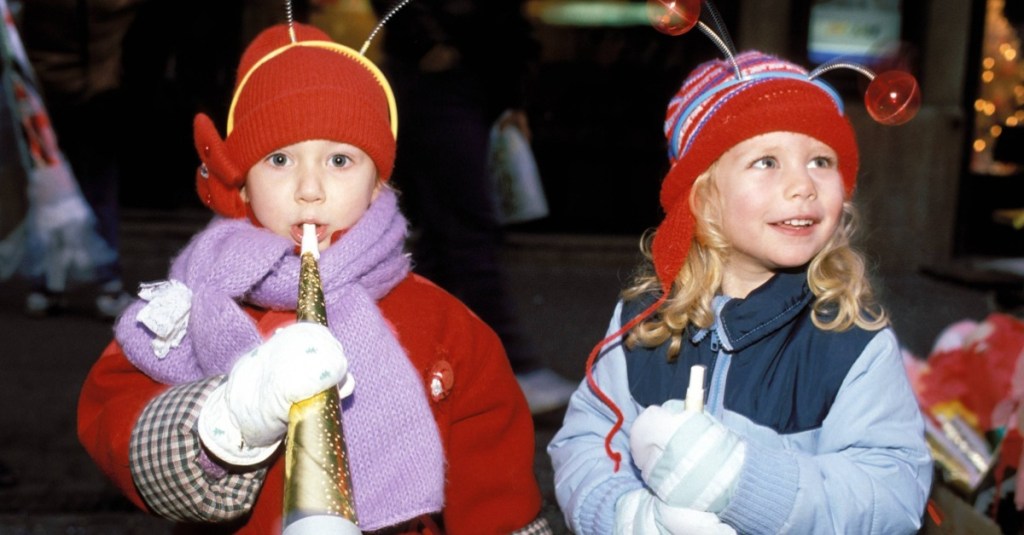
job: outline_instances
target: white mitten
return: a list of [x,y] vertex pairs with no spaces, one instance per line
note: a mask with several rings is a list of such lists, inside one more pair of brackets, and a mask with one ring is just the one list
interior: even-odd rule
[[736,535],[735,529],[726,524],[722,523],[714,513],[698,511],[691,509],[671,506],[661,501],[644,487],[625,494],[617,501],[615,515],[615,535],[626,535],[670,534],[675,535]]
[[640,488],[622,495],[617,499],[615,507],[615,535],[633,535],[662,534],[668,532],[658,525],[655,517],[654,502],[657,498],[646,488]]
[[682,400],[671,400],[660,406],[650,406],[636,418],[630,432],[630,449],[635,463],[640,468],[643,479],[659,498],[672,507],[686,508],[717,513],[723,510],[731,498],[745,458],[746,445],[738,435],[724,426],[713,417],[702,412],[685,412]]
[[238,359],[224,382],[211,393],[200,413],[199,434],[205,446],[217,457],[232,464],[248,465],[260,462],[273,453],[287,429],[289,412],[292,404],[311,397],[336,385],[342,398],[352,393],[354,382],[347,370],[348,363],[341,345],[326,327],[313,323],[301,322],[280,329],[266,342]]

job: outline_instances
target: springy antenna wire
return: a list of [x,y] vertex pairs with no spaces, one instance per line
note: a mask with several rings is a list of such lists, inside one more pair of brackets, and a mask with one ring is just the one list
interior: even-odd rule
[[874,80],[876,76],[874,72],[865,66],[839,59],[834,59],[818,66],[808,74],[808,78],[812,80],[821,75],[832,70],[842,68],[853,70],[864,75],[870,80]]
[[730,55],[734,56],[737,53],[735,47],[730,35],[718,10],[710,0],[703,0],[704,7],[714,25],[715,30],[728,49]]
[[730,49],[726,41],[721,38],[716,32],[703,22],[699,21],[697,24],[699,29],[708,37],[712,40],[712,41],[728,59],[733,67],[736,77],[738,80],[743,78],[738,64],[735,59],[735,55]]
[[296,43],[297,39],[294,28],[294,23],[293,8],[291,0],[285,0],[285,6],[286,16],[289,34],[292,43]]
[[380,19],[378,23],[371,32],[362,46],[359,51],[360,55],[365,55],[366,50],[368,49],[372,41],[380,30],[394,14],[411,1],[412,0],[401,0],[395,5],[384,15]]
[[[391,17],[412,0],[402,0],[394,6],[381,18],[359,50],[359,54],[364,56],[372,41]],[[294,28],[294,21],[293,8],[291,0],[285,0],[285,8],[290,39],[292,43],[298,42]]]
[[736,53],[735,47],[721,16],[718,11],[710,0],[704,0],[702,3],[704,7],[702,11],[708,14],[710,21],[714,26],[714,29],[702,22],[698,21],[698,26],[701,31],[712,40],[712,41],[729,60],[734,70],[737,80],[743,78],[738,64],[735,59]]

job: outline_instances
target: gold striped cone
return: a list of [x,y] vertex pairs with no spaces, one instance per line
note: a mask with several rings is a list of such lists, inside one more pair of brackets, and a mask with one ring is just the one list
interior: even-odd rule
[[[340,516],[358,525],[341,419],[339,394],[336,388],[330,388],[311,398],[294,404],[290,410],[285,455],[284,528],[307,517],[323,515]],[[304,248],[301,258],[297,319],[327,325],[325,305],[317,262],[313,252]]]

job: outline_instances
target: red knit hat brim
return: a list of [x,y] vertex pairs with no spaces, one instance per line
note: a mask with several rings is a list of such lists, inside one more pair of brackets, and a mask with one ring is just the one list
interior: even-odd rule
[[847,196],[851,196],[855,185],[859,155],[853,128],[830,95],[819,87],[805,80],[780,78],[758,80],[746,88],[735,89],[721,100],[709,99],[705,106],[713,107],[706,121],[693,127],[695,137],[687,140],[689,148],[670,169],[663,182],[660,198],[666,217],[657,230],[651,247],[656,272],[664,290],[668,291],[680,271],[689,251],[696,224],[689,207],[689,196],[694,180],[728,150],[743,141],[762,134],[779,131],[805,134],[830,146],[838,154],[838,164]]
[[[374,162],[380,179],[387,180],[391,175],[395,157],[396,143],[388,127],[388,108],[362,94],[333,86],[320,86],[296,91],[262,103],[258,108],[239,116],[233,132],[225,141],[233,160],[246,171],[273,151],[282,147],[304,141],[320,139],[351,144],[366,152]],[[260,127],[269,124],[278,125],[272,128]]]

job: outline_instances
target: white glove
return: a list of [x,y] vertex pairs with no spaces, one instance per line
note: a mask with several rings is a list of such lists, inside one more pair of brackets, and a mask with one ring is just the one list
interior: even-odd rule
[[736,433],[725,427],[714,418],[702,412],[685,411],[682,400],[671,400],[660,406],[650,406],[637,417],[630,431],[630,449],[635,464],[640,468],[642,477],[657,497],[670,506],[718,513],[726,507],[731,498],[745,459],[746,445]]
[[615,535],[626,535],[670,534],[675,535],[736,535],[735,530],[730,526],[721,522],[714,513],[698,511],[692,509],[670,506],[662,501],[645,488],[640,488],[625,494],[617,501],[615,513]]
[[301,322],[279,329],[269,340],[238,359],[224,382],[211,393],[200,413],[199,430],[200,438],[209,451],[225,462],[241,465],[255,464],[269,457],[276,449],[287,429],[289,412],[293,403],[307,399],[329,388],[337,386],[342,399],[353,393],[354,381],[347,370],[348,364],[342,346],[327,328],[315,323]]

